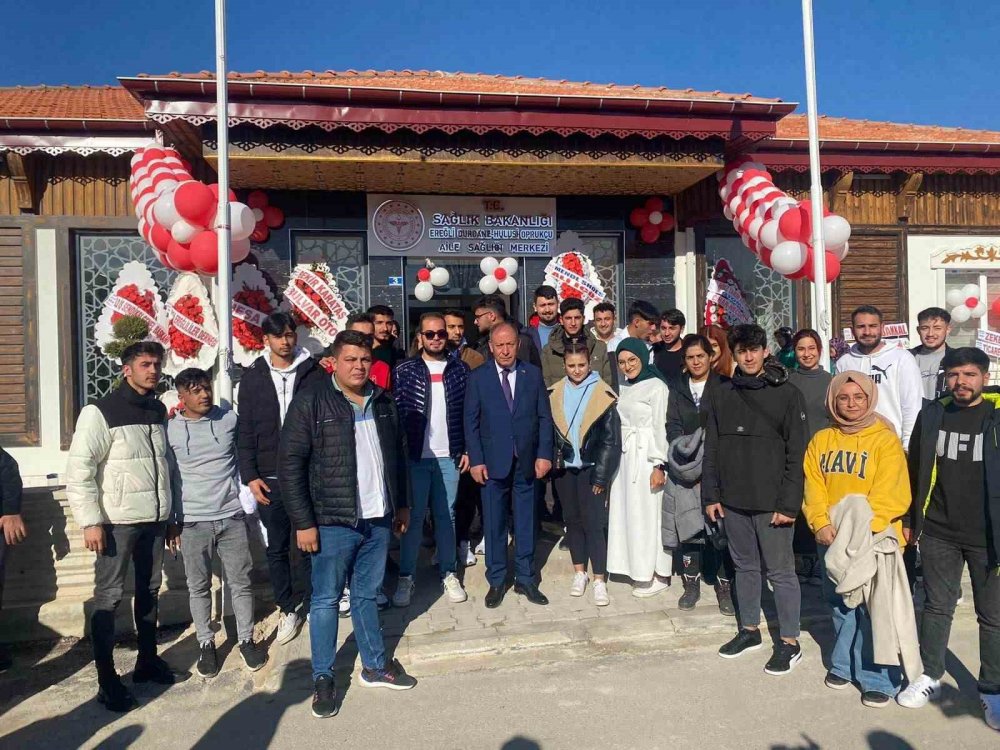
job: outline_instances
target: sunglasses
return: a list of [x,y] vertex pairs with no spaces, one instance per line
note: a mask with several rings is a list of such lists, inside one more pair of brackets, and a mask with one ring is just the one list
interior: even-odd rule
[[437,330],[435,331],[422,331],[421,334],[424,337],[430,340],[436,339],[448,339],[448,334],[446,330]]

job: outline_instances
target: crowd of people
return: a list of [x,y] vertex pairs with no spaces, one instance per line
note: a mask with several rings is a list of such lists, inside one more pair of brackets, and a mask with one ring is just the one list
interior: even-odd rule
[[[309,620],[315,717],[332,717],[339,709],[333,676],[339,618],[350,616],[360,654],[362,686],[406,690],[417,683],[385,650],[378,610],[411,605],[425,529],[432,535],[442,594],[457,606],[468,600],[460,571],[485,556],[488,608],[501,607],[509,589],[530,604],[546,606],[535,558],[541,516],[561,526],[574,571],[566,596],[586,597],[597,607],[612,606],[608,576],[627,579],[636,598],[663,596],[679,581],[678,610],[695,608],[704,582],[714,588],[720,613],[737,619],[736,633],[717,652],[729,660],[763,648],[761,602],[765,584],[773,593],[779,632],[763,671],[786,675],[800,662],[800,577],[819,576],[836,635],[825,683],[832,690],[858,686],[864,706],[919,708],[939,694],[953,615],[967,566],[980,630],[979,694],[988,726],[1000,730],[1000,397],[989,385],[990,359],[978,348],[949,348],[950,314],[934,307],[919,313],[920,346],[910,352],[883,340],[881,311],[866,304],[851,315],[855,343],[831,373],[822,367],[823,341],[815,330],[780,331],[782,351],[773,353],[760,325],[708,326],[686,335],[684,314],[632,301],[618,330],[614,305],[597,304],[587,324],[584,304],[543,285],[534,293],[534,317],[524,326],[509,316],[504,298],[487,294],[474,305],[475,346],[466,338],[464,310],[421,314],[407,353],[398,348],[393,310],[380,305],[353,316],[321,359],[297,347],[295,319],[279,311],[264,321],[265,352],[241,377],[237,413],[215,402],[210,373],[188,368],[173,381],[182,407],[170,419],[156,395],[164,352],[156,342],[135,343],[123,353],[121,387],[80,412],[65,476],[69,505],[96,560],[94,607],[90,625],[101,703],[118,712],[137,705],[113,666],[114,620],[130,566],[134,571],[138,657],[132,679],[169,685],[190,675],[173,670],[156,652],[157,598],[165,549],[182,555],[200,656],[195,670],[206,679],[220,671],[210,619],[213,559],[222,564],[237,624],[238,651],[248,670],[259,670],[269,657],[255,640],[248,520],[265,528],[269,577],[280,616],[275,643],[289,643]],[[25,538],[16,468],[4,461],[0,553]],[[398,537],[398,577],[391,600],[384,592],[392,536]],[[924,603],[918,629],[913,592],[921,577]]]

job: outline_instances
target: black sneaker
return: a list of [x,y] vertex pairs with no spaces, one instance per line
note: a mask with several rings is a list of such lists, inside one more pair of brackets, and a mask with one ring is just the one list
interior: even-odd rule
[[251,638],[239,644],[239,651],[242,659],[245,665],[251,672],[255,672],[262,668],[267,662],[267,655],[257,646]]
[[138,702],[116,675],[115,681],[108,681],[100,685],[96,699],[98,703],[104,705],[107,710],[118,713],[125,713],[138,707]]
[[693,576],[683,575],[682,577],[684,592],[679,599],[678,604],[679,609],[685,611],[693,609],[700,598],[700,580],[698,576]]
[[11,651],[5,647],[0,646],[0,674],[1,674],[9,670],[13,665],[13,659]]
[[150,682],[161,685],[171,685],[182,682],[190,678],[190,672],[175,670],[161,658],[157,656],[137,663],[133,673],[133,683],[146,683]]
[[417,683],[414,678],[406,674],[398,660],[393,659],[384,670],[380,671],[363,668],[360,679],[361,684],[366,687],[377,687],[395,690],[407,690],[415,687]]
[[892,701],[891,697],[884,693],[877,691],[865,691],[862,695],[861,701],[863,705],[873,708],[883,708],[889,705]]
[[801,648],[798,643],[792,644],[787,643],[780,639],[773,649],[772,656],[765,665],[764,670],[767,674],[779,676],[790,673],[801,659]]
[[201,645],[200,650],[200,655],[196,667],[196,671],[201,677],[210,678],[216,677],[220,670],[216,649],[214,642],[209,641]]
[[715,590],[718,602],[720,613],[726,616],[735,617],[735,609],[732,597],[731,583],[728,579],[719,578],[715,586]]
[[735,637],[721,647],[718,652],[719,656],[723,658],[736,658],[747,652],[759,650],[762,646],[762,637],[759,630],[741,629]]
[[824,681],[824,685],[831,689],[840,690],[847,688],[852,684],[851,680],[846,679],[832,672],[828,672]]
[[329,718],[337,715],[339,710],[336,699],[336,690],[333,677],[326,675],[322,675],[314,682],[314,693],[312,701],[312,715],[317,718]]

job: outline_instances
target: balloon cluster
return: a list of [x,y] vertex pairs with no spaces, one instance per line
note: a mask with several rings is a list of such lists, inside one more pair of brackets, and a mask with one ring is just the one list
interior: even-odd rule
[[649,197],[642,207],[635,208],[631,211],[629,219],[632,226],[639,230],[639,237],[644,243],[651,244],[657,242],[662,233],[670,231],[674,227],[675,221],[672,215],[664,211],[664,201],[657,197]]
[[484,294],[492,294],[498,291],[505,295],[510,295],[515,293],[517,289],[517,283],[514,277],[518,269],[518,263],[515,258],[507,257],[499,261],[495,257],[489,256],[482,259],[480,265],[481,271],[485,274],[478,284],[480,291]]
[[268,195],[263,190],[254,190],[247,195],[247,204],[252,211],[256,222],[253,230],[249,236],[252,242],[261,243],[267,241],[271,229],[279,228],[284,223],[285,217],[283,211],[278,207],[270,205]]
[[[792,280],[807,278],[813,282],[812,205],[810,201],[799,201],[776,188],[764,165],[745,157],[726,165],[719,177],[719,195],[723,203],[723,214],[732,221],[743,242],[764,265]],[[826,253],[826,275],[829,283],[840,275],[841,261],[848,255],[851,226],[844,217],[825,211],[822,222]]]
[[426,266],[417,272],[417,278],[418,282],[414,289],[414,295],[417,300],[425,302],[433,298],[435,288],[447,285],[450,279],[450,275],[447,269],[443,267],[438,267],[427,258]]
[[[980,287],[976,284],[969,283],[958,289],[953,289],[946,294],[946,302],[952,308],[950,312],[953,323],[963,324],[971,319],[978,319],[983,317],[989,309],[986,303],[981,297]],[[995,301],[993,307],[998,307]]]
[[[156,251],[159,259],[166,267],[181,271],[196,271],[208,276],[218,272],[217,231],[212,226],[216,222],[219,186],[205,184],[192,178],[190,165],[174,149],[151,146],[137,150],[131,161],[130,189],[141,235]],[[232,236],[231,261],[236,264],[246,259],[250,249],[250,236],[257,222],[252,208],[236,201],[234,192],[229,191],[231,232]]]

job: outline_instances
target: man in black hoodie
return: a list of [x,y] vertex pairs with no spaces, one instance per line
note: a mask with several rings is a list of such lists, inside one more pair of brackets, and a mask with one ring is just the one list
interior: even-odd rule
[[805,407],[800,391],[788,384],[788,371],[775,359],[769,356],[765,331],[756,324],[738,325],[729,332],[729,343],[739,365],[732,379],[706,394],[707,425],[703,469],[702,501],[710,521],[722,519],[736,573],[736,590],[741,630],[718,651],[721,658],[734,658],[763,646],[760,630],[761,564],[774,591],[781,635],[764,670],[769,674],[782,675],[791,671],[801,658],[799,635],[800,594],[793,553],[793,524],[801,505],[803,493],[803,461],[807,433]]
[[[288,312],[275,312],[265,319],[262,328],[267,349],[243,374],[239,388],[238,459],[242,482],[248,486],[257,501],[262,521],[267,531],[267,562],[276,605],[281,613],[276,639],[279,644],[287,643],[296,637],[304,621],[293,598],[292,575],[289,558],[292,530],[277,477],[277,459],[280,431],[288,408],[294,396],[306,386],[323,378],[323,373],[307,350],[297,347],[296,323]],[[301,560],[306,581],[310,575],[310,558],[304,555]]]

